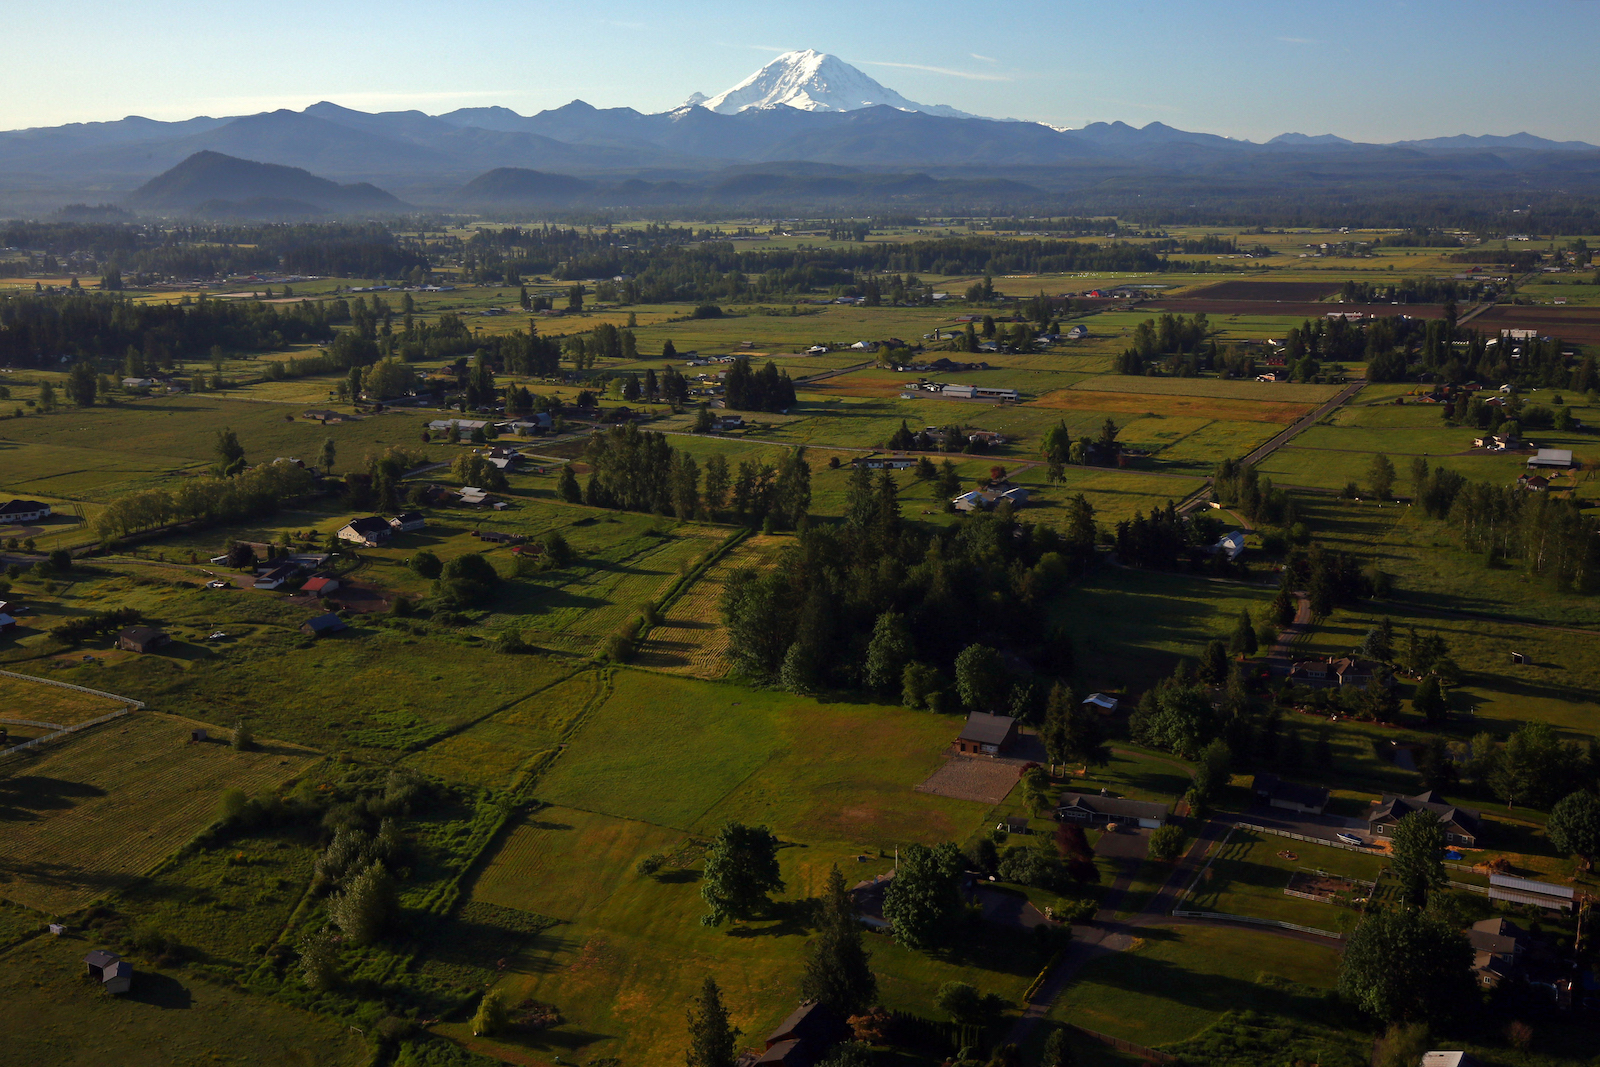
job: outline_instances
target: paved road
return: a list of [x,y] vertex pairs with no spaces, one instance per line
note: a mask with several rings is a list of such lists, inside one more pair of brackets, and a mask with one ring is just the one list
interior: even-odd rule
[[1349,400],[1368,383],[1362,379],[1349,383],[1332,398],[1299,420],[1247,455],[1241,462],[1246,465],[1254,465]]

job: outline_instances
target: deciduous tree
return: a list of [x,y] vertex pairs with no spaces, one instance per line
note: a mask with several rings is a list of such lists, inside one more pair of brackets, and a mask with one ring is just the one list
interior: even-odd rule
[[765,826],[754,827],[731,822],[724,825],[708,849],[701,894],[711,910],[701,920],[703,925],[716,926],[729,919],[742,920],[751,918],[768,906],[770,893],[784,890],[784,883],[779,872],[776,836]]
[[1357,927],[1345,945],[1337,987],[1343,997],[1377,1019],[1388,1022],[1444,1019],[1468,1001],[1474,990],[1471,969],[1473,954],[1470,945],[1450,918],[1404,905],[1372,912]]

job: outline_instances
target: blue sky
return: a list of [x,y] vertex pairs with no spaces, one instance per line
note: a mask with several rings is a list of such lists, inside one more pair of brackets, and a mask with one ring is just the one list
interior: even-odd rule
[[431,113],[495,103],[528,113],[580,98],[596,105],[665,110],[695,92],[727,89],[782,50],[807,47],[833,53],[916,101],[949,104],[970,112],[1077,126],[1094,120],[1153,121],[1259,141],[1288,130],[1380,141],[1461,133],[1529,133],[1600,143],[1600,1],[1524,0],[1517,2],[1122,2],[834,2],[562,3],[467,0],[226,4],[185,0],[87,0],[75,6],[17,5],[5,15],[7,91],[0,95],[0,129],[119,118],[132,113],[164,119],[249,113],[328,99],[363,110],[421,109]]

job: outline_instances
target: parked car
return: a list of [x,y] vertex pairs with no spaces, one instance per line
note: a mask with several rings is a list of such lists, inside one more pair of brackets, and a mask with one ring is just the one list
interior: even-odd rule
[[1365,847],[1365,842],[1359,837],[1353,834],[1344,832],[1340,832],[1336,834],[1338,840],[1346,844]]

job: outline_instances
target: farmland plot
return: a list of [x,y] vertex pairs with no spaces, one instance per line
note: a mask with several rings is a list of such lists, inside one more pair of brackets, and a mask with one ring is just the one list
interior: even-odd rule
[[714,679],[726,675],[728,635],[721,622],[720,601],[728,575],[741,568],[766,569],[774,563],[778,553],[790,539],[772,535],[758,535],[743,542],[709,570],[674,602],[661,624],[653,628],[635,660],[638,665],[679,674]]
[[59,686],[0,675],[0,723],[22,719],[51,723],[60,727],[70,726],[97,718],[128,706],[127,703]]
[[74,909],[142,874],[212,820],[222,791],[230,787],[254,794],[295,777],[319,757],[308,749],[274,742],[263,742],[255,752],[237,752],[217,741],[188,744],[192,721],[138,712],[66,742],[20,764],[8,764],[10,776],[0,780],[0,896],[41,911],[58,912]]

